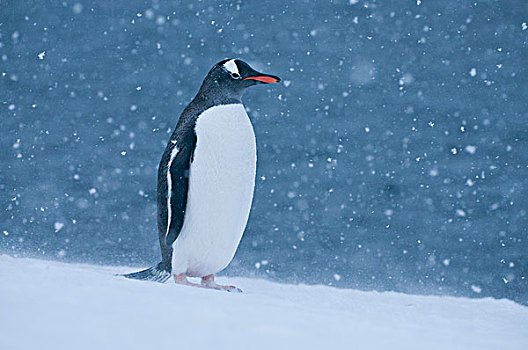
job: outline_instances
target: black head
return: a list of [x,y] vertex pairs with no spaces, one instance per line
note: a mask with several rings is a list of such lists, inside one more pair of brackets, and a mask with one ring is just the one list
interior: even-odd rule
[[276,76],[262,73],[255,70],[242,60],[236,59],[226,59],[215,64],[205,78],[199,93],[203,98],[221,101],[226,100],[240,100],[245,90],[252,85],[275,83],[280,82],[280,78]]

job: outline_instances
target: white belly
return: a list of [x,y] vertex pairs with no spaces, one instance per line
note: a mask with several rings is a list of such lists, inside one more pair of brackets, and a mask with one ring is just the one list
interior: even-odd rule
[[184,272],[189,276],[201,277],[221,271],[229,264],[235,253],[246,226],[252,202],[256,171],[256,148],[254,130],[242,104],[230,104],[211,108],[198,117],[196,127],[197,142],[190,170],[188,198],[184,223],[180,234],[173,244],[172,273],[176,275]]

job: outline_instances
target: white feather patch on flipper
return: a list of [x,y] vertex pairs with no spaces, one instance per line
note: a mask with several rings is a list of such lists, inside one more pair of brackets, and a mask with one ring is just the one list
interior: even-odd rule
[[171,221],[172,211],[171,207],[172,185],[172,179],[171,175],[170,170],[172,163],[179,151],[175,140],[171,140],[171,141],[174,145],[172,150],[171,153],[167,168],[167,221],[166,236],[168,235],[170,227]]
[[232,59],[223,64],[223,65],[231,74],[236,73],[234,74],[239,74],[239,71],[235,61],[235,59]]

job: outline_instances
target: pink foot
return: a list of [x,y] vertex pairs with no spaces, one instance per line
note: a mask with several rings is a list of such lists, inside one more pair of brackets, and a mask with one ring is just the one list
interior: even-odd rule
[[212,274],[202,277],[201,284],[204,288],[209,288],[213,289],[226,291],[229,292],[240,293],[244,292],[242,290],[234,286],[222,285],[217,284],[214,280],[214,275]]
[[174,278],[176,284],[211,289],[221,290],[229,292],[242,293],[242,290],[234,286],[228,286],[216,284],[214,280],[214,275],[209,275],[202,277],[201,284],[193,283],[188,281],[186,275],[182,273],[183,274],[176,275]]
[[200,284],[189,282],[185,274],[180,274],[175,276],[174,277],[175,283],[178,284],[189,286],[198,287],[202,288],[204,287]]

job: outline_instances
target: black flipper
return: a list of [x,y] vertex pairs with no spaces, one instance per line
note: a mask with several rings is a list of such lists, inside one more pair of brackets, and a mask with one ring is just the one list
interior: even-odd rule
[[144,280],[153,281],[163,283],[167,281],[171,276],[171,272],[164,267],[162,262],[161,262],[155,266],[133,273],[119,275],[131,279]]
[[196,137],[193,137],[191,143],[183,146],[183,147],[173,161],[170,167],[170,172],[172,184],[171,197],[171,215],[170,226],[167,231],[167,234],[165,238],[166,245],[170,247],[179,235],[184,222],[185,213],[187,204],[189,181],[190,166],[196,143]]
[[[189,181],[189,172],[196,143],[196,136],[192,129],[182,135],[181,132],[184,127],[177,128],[162,157],[158,172],[158,224],[163,261],[167,261],[172,252],[172,244],[177,238],[183,226],[187,201]],[[168,199],[169,195],[171,211],[168,210]],[[170,194],[168,179],[170,175]],[[177,148],[177,154],[172,152]],[[191,129],[195,125],[191,123]],[[167,228],[168,222],[171,225]],[[173,160],[170,156],[174,156]],[[168,216],[170,212],[170,219]]]

